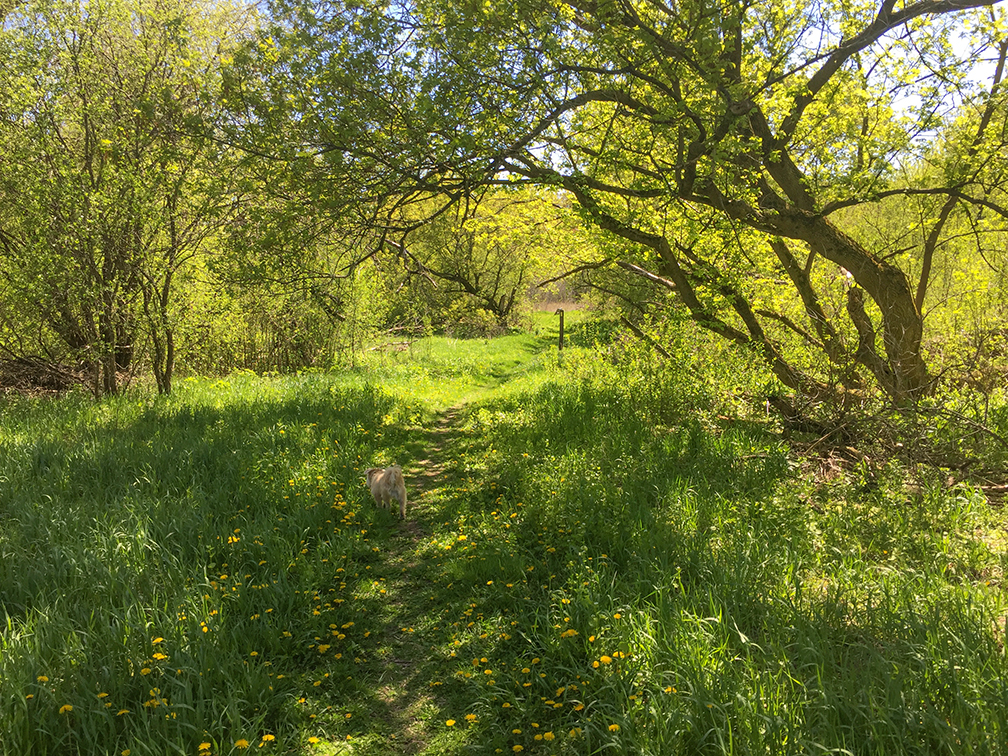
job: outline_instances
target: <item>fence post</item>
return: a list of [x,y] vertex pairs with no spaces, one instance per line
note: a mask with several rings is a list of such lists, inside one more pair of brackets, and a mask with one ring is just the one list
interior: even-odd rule
[[560,319],[559,324],[559,342],[558,349],[563,351],[564,345],[564,311],[562,308],[558,308],[554,314],[559,314]]

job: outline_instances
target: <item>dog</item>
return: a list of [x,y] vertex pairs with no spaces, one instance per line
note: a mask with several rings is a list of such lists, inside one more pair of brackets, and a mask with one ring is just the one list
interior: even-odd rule
[[398,501],[400,518],[405,520],[406,514],[407,498],[404,480],[401,467],[397,465],[393,465],[387,468],[370,468],[365,471],[367,482],[376,503],[383,508],[390,506],[393,500]]

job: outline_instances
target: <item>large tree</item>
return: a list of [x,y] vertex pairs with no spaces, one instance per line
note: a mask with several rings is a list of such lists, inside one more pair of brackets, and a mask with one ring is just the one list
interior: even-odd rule
[[[275,8],[275,38],[287,52],[276,89],[300,93],[293,141],[315,154],[327,177],[357,175],[389,207],[415,192],[438,192],[453,202],[490,183],[521,180],[565,189],[593,222],[613,236],[614,261],[674,290],[698,323],[725,337],[759,350],[784,385],[815,396],[835,396],[873,381],[898,403],[927,394],[933,381],[922,347],[928,284],[950,217],[983,225],[1005,219],[998,169],[1005,134],[1002,75],[1008,43],[995,0],[917,0],[852,3],[847,0],[757,3],[701,0],[525,0],[499,4],[427,0],[414,3],[284,4]],[[858,210],[897,197],[916,201],[905,248],[891,248],[877,237],[857,233]]]
[[[0,87],[0,143],[6,154],[0,165],[0,269],[8,286],[8,304],[26,311],[9,317],[7,332],[22,339],[15,351],[41,350],[51,357],[67,355],[91,370],[96,394],[117,392],[120,372],[131,364],[146,335],[150,339],[152,365],[160,391],[170,391],[174,363],[177,275],[230,215],[239,192],[227,182],[224,156],[212,136],[218,104],[216,80],[221,58],[249,30],[247,11],[191,0],[105,0],[84,4],[62,0],[35,0],[10,11],[0,32],[0,46],[7,54]],[[35,329],[34,344],[24,336],[26,322]]]

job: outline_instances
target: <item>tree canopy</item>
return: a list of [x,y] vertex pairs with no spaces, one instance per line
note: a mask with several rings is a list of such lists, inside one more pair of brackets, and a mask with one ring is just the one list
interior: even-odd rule
[[[1001,197],[1005,116],[1002,77],[1008,41],[995,0],[774,3],[641,0],[533,1],[499,4],[437,0],[412,3],[276,4],[271,38],[279,51],[270,81],[287,95],[286,122],[296,121],[294,141],[312,151],[325,178],[353,176],[383,210],[426,192],[459,203],[490,184],[522,182],[561,189],[574,198],[586,217],[619,241],[613,256],[675,292],[698,322],[722,336],[758,349],[785,385],[814,396],[835,395],[873,382],[899,403],[924,395],[933,387],[923,344],[925,307],[936,255],[946,248],[950,217],[961,225],[999,230],[1006,214]],[[908,248],[894,248],[855,231],[851,210],[886,202],[909,219]],[[820,354],[813,361],[796,359],[789,343]]]

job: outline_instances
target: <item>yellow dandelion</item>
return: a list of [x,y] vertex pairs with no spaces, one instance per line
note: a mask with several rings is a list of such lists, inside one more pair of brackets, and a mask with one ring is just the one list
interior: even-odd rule
[[609,731],[611,732],[615,732],[619,731],[620,727],[618,724],[613,723],[608,726]]
[[140,674],[145,676],[150,674],[151,670],[150,668],[145,667],[140,670]]
[[110,695],[106,692],[102,692],[96,695],[100,699],[107,697]]
[[612,658],[607,655],[604,655],[600,657],[600,661],[604,664],[608,665],[612,662]]
[[40,682],[44,683],[49,681],[49,678],[45,675],[40,675],[37,677],[37,681]]
[[475,722],[477,718],[475,714],[471,713],[470,713],[465,716],[465,719],[469,722]]
[[262,737],[262,741],[263,743],[270,742],[275,740],[275,736],[271,734],[264,734]]
[[546,741],[550,741],[554,740],[555,736],[553,732],[552,731],[548,731],[548,732],[543,733],[543,739]]
[[243,738],[238,740],[234,744],[236,748],[240,749],[244,749],[248,748],[249,742]]
[[453,719],[449,719],[445,722],[446,726],[451,727],[455,725],[456,721]]
[[621,618],[621,613],[617,612],[615,614],[614,612],[613,618],[618,620],[619,619]]
[[121,716],[130,713],[129,709],[123,708],[125,709],[121,709],[117,712],[117,716]]
[[73,706],[70,704],[65,704],[59,709],[59,713],[62,714],[68,713],[73,710]]
[[517,744],[512,747],[512,751],[516,753],[520,752],[524,750],[523,746],[519,744]]
[[509,702],[505,702],[502,704],[502,708],[511,708],[511,704]]
[[201,742],[197,748],[201,751],[208,751],[212,748],[211,743],[207,742]]

